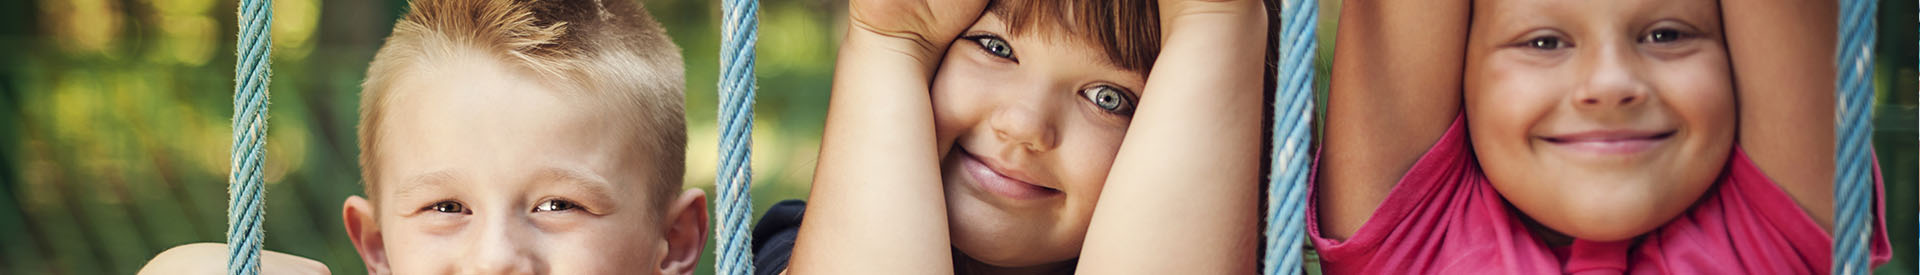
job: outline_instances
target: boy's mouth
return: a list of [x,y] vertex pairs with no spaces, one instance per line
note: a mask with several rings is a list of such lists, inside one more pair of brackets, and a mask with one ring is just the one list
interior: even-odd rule
[[1576,151],[1604,155],[1620,155],[1640,153],[1654,148],[1678,132],[1673,130],[1659,131],[1618,130],[1598,130],[1537,137],[1539,139],[1560,148]]
[[1008,170],[989,159],[982,159],[958,146],[950,153],[957,153],[960,168],[971,180],[972,184],[976,187],[993,194],[1017,200],[1030,200],[1048,198],[1063,193],[1056,189],[1034,184],[1026,175],[1016,170]]

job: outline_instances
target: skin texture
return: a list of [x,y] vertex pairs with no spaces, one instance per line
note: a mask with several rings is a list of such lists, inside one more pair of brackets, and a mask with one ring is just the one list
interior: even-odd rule
[[[1349,1],[1344,7],[1335,62],[1319,197],[1322,235],[1341,239],[1358,230],[1409,167],[1445,129],[1449,119],[1459,112],[1451,102],[1464,101],[1476,154],[1501,194],[1553,234],[1597,240],[1631,239],[1666,222],[1696,200],[1723,167],[1736,138],[1751,158],[1821,225],[1831,223],[1832,89],[1832,37],[1835,5],[1832,1],[1615,1],[1494,1],[1418,1],[1404,5],[1387,1]],[[1595,154],[1570,150],[1543,138],[1563,133],[1608,128],[1642,129],[1673,133],[1647,151],[1631,154]],[[1696,34],[1658,43],[1648,40],[1660,29]],[[1455,27],[1466,27],[1472,18],[1472,44]],[[1529,43],[1542,36],[1555,37],[1552,43]],[[1550,51],[1536,46],[1546,44],[1565,46]],[[1471,17],[1459,11],[1467,7],[1476,9]]]
[[[996,18],[980,18],[984,1],[948,1],[863,0],[850,2],[851,24],[837,64],[835,85],[808,211],[788,272],[810,274],[917,274],[955,270],[990,273],[1057,273],[1076,261],[1078,271],[1100,274],[1195,272],[1206,274],[1253,272],[1253,240],[1257,238],[1257,185],[1261,62],[1266,17],[1258,1],[1162,1],[1162,25],[1168,35],[1155,71],[1184,72],[1146,78],[1096,62],[1102,59],[1081,46],[1039,31],[1009,38]],[[1125,89],[1141,103],[1131,119],[1105,113],[1084,95],[1085,88],[1104,84]],[[987,55],[979,41],[954,38],[981,33],[1001,33],[1017,58]],[[977,183],[1001,177],[1020,179],[1036,196],[1005,195]],[[994,168],[980,174],[970,159]]]
[[1834,58],[1839,2],[1827,0],[1808,1],[1794,0],[1743,0],[1722,2],[1729,51],[1732,57],[1738,96],[1740,127],[1738,138],[1742,148],[1759,168],[1780,185],[1815,222],[1830,230],[1834,211],[1833,179],[1834,161],[1835,67]]
[[1322,235],[1330,238],[1343,239],[1359,229],[1405,173],[1441,136],[1460,110],[1463,69],[1470,0],[1367,0],[1343,2],[1331,71],[1325,132],[1315,194]]
[[849,2],[850,23],[836,63],[833,86],[805,222],[801,224],[788,271],[797,274],[937,274],[953,270],[951,246],[939,178],[939,148],[936,144],[928,85],[943,49],[983,12],[985,0],[949,1],[858,0]]
[[1627,239],[1656,228],[1688,208],[1717,178],[1731,149],[1736,127],[1731,75],[1722,40],[1716,3],[1710,0],[1663,1],[1639,0],[1598,2],[1562,1],[1480,1],[1477,5],[1468,47],[1465,100],[1473,145],[1485,173],[1506,199],[1533,219],[1564,234],[1583,239],[1606,241]]
[[651,162],[632,139],[641,135],[595,113],[588,96],[566,95],[577,91],[557,91],[477,52],[456,52],[409,78],[397,81],[395,94],[377,145],[381,173],[373,180],[377,202],[354,196],[345,201],[343,215],[350,236],[373,274],[507,273],[518,274],[625,274],[643,270],[667,274],[691,274],[708,230],[704,194],[696,188],[666,199],[647,196],[652,180]]

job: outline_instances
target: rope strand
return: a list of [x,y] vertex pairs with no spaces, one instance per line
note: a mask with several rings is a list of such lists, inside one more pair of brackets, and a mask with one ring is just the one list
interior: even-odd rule
[[1874,183],[1871,136],[1872,130],[1871,119],[1873,91],[1871,79],[1873,73],[1872,52],[1875,39],[1877,1],[1863,0],[1848,0],[1841,3],[1840,30],[1837,60],[1837,124],[1835,185],[1836,207],[1832,274],[1870,274],[1870,243],[1873,223]]
[[234,114],[232,119],[233,145],[230,149],[230,166],[227,241],[229,252],[227,263],[228,274],[257,274],[259,270],[260,254],[264,240],[264,190],[262,174],[265,154],[264,150],[269,90],[272,8],[271,0],[240,0],[238,10],[239,31],[236,48]]
[[751,174],[751,153],[755,84],[754,65],[757,40],[758,0],[728,0],[723,7],[721,63],[719,90],[722,99],[719,107],[720,141],[719,149],[720,161],[716,177],[716,191],[718,198],[716,209],[716,273],[723,275],[744,275],[753,273],[750,230],[749,223],[753,209],[750,198]]
[[1312,145],[1312,120],[1314,115],[1315,91],[1313,85],[1315,69],[1313,64],[1317,47],[1316,32],[1318,16],[1317,0],[1292,0],[1282,4],[1282,21],[1280,41],[1274,41],[1281,53],[1274,100],[1271,161],[1273,168],[1269,176],[1266,230],[1266,250],[1263,261],[1265,274],[1298,274],[1302,272],[1305,241],[1304,219],[1307,196],[1307,180],[1311,167],[1309,149]]

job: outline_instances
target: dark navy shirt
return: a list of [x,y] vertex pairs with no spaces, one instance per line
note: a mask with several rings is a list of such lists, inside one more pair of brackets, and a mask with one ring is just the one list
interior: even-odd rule
[[785,200],[774,205],[768,210],[754,227],[752,232],[755,270],[756,275],[778,275],[787,269],[802,218],[805,208],[805,200]]

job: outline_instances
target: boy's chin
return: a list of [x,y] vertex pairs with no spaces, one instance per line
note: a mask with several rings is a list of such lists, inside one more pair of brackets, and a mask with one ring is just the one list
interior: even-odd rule
[[[1561,190],[1538,192],[1529,200],[1508,200],[1515,208],[1533,220],[1561,234],[1582,240],[1603,242],[1629,240],[1658,229],[1685,212],[1703,195],[1705,188],[1659,188],[1664,187],[1682,187],[1680,183],[1643,181],[1639,182],[1562,182],[1556,184],[1585,185],[1590,186],[1563,186]],[[1581,188],[1601,184],[1613,184],[1612,188]],[[1709,180],[1700,187],[1712,185]]]

